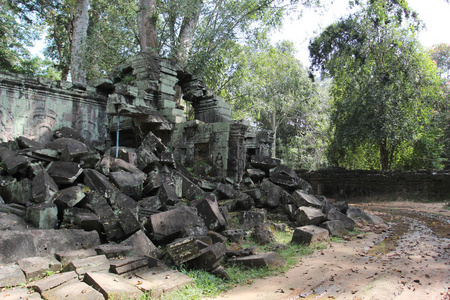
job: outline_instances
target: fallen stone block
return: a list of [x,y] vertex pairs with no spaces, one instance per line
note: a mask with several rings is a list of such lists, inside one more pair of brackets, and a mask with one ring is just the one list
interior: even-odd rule
[[138,271],[140,269],[146,267],[148,267],[148,259],[145,257],[126,257],[128,258],[114,259],[110,259],[110,272],[120,275],[127,274]]
[[133,246],[135,256],[145,256],[155,258],[160,258],[162,254],[161,252],[146,235],[141,229],[127,239],[122,242],[123,245]]
[[134,213],[129,209],[123,209],[116,212],[117,216],[117,220],[124,234],[124,238],[128,237],[130,236],[142,228]]
[[134,248],[131,246],[119,244],[111,243],[107,243],[109,244],[103,244],[96,247],[95,248],[96,253],[99,255],[104,255],[109,259],[113,258],[126,257],[130,257],[134,255]]
[[75,271],[80,279],[88,272],[92,273],[95,272],[101,272],[105,273],[109,272],[110,266],[109,260],[107,259],[105,255],[97,255],[95,256],[91,256],[71,261],[70,263],[66,265],[63,270],[64,272]]
[[58,191],[58,187],[54,181],[46,171],[42,171],[37,175],[35,176],[32,182],[32,201],[36,203],[50,203]]
[[187,262],[187,264],[190,268],[206,270],[207,271],[213,270],[214,268],[218,267],[224,258],[226,253],[226,248],[224,244],[220,243],[216,243],[212,245],[200,250],[199,251],[195,258]]
[[97,252],[92,248],[88,248],[90,249],[83,250],[85,249],[68,251],[63,251],[55,253],[55,255],[56,259],[60,262],[63,268],[65,267],[72,261],[97,255]]
[[172,240],[175,238],[181,237],[186,230],[190,228],[198,228],[202,229],[204,235],[208,231],[204,224],[202,219],[190,208],[186,207],[181,207],[172,210],[151,215],[150,220],[147,226],[151,226],[147,229],[152,233],[155,240],[158,241],[165,241]]
[[254,190],[250,190],[246,191],[236,198],[237,204],[238,207],[243,210],[249,210],[255,206],[255,201],[257,201],[261,199],[262,195],[260,190],[258,189],[252,189]]
[[79,300],[105,300],[104,296],[99,292],[90,286],[83,282],[75,281],[76,282],[71,282],[46,291],[41,294],[43,298],[48,300],[52,299]]
[[247,169],[246,172],[247,176],[250,177],[251,180],[255,182],[259,182],[266,176],[266,172],[263,171],[259,169]]
[[24,218],[26,214],[26,207],[18,204],[0,204],[0,212],[6,213],[9,214],[13,214],[19,217]]
[[138,201],[138,204],[140,208],[150,209],[155,210],[159,210],[162,208],[162,204],[158,197],[159,196],[150,196],[152,197],[148,197],[141,199],[143,200]]
[[119,240],[125,237],[121,227],[117,220],[117,218],[112,209],[109,205],[105,198],[97,194],[89,194],[87,198],[88,198],[88,202],[91,206],[92,209],[97,216],[99,216],[101,224],[102,224],[106,237],[111,241]]
[[265,180],[261,183],[260,188],[262,196],[260,200],[259,199],[260,204],[264,207],[273,208],[277,207],[280,203],[282,188],[275,184],[267,180]]
[[142,292],[136,287],[128,281],[124,279],[118,275],[110,273],[93,273],[89,272],[85,274],[83,281],[97,290],[107,299],[112,299],[116,300],[121,299],[138,299],[142,296]]
[[275,242],[275,238],[272,232],[269,227],[269,225],[265,223],[262,223],[255,226],[252,231],[252,236],[257,244],[260,245],[264,245],[269,244]]
[[323,203],[313,196],[303,192],[299,190],[296,190],[292,195],[293,199],[293,203],[298,207],[304,206],[317,208],[321,210],[322,204]]
[[175,189],[172,185],[165,183],[163,183],[159,189],[158,194],[158,198],[162,205],[163,206],[168,206],[166,205],[172,206],[179,202],[179,199],[176,193]]
[[271,169],[276,167],[280,165],[281,161],[280,159],[272,158],[268,156],[257,155],[253,155],[255,156],[252,156],[250,162],[252,166],[258,169],[260,169],[266,172],[267,172]]
[[111,195],[109,199],[109,202],[114,209],[128,209],[132,211],[132,212],[136,212],[138,204],[138,202],[130,197],[121,192],[116,190]]
[[15,139],[17,143],[21,149],[32,148],[43,148],[44,146],[42,143],[29,139],[23,136],[21,136]]
[[318,198],[321,196],[315,197],[322,202],[322,209],[321,207],[322,212],[326,215],[331,209],[335,208],[334,204],[322,195],[323,199]]
[[61,210],[63,210],[70,207],[73,207],[81,202],[84,198],[86,194],[84,193],[83,189],[87,188],[86,187],[81,185],[76,185],[78,186],[74,186],[63,189],[59,191],[54,200],[54,202],[58,207]]
[[97,232],[88,232],[83,230],[73,229],[71,230],[29,230],[25,231],[21,230],[13,231],[14,230],[0,231],[0,253],[3,253],[0,257],[0,265],[14,262],[26,257],[43,256],[53,256],[55,252],[74,250],[93,247],[100,244],[99,236]]
[[10,264],[8,265],[0,266],[0,288],[17,286],[26,283],[26,280],[24,272],[21,269],[18,264]]
[[329,234],[328,230],[319,227],[314,225],[306,225],[308,226],[297,227],[294,231],[291,243],[300,244],[310,244],[326,240],[329,236]]
[[65,272],[61,273],[53,274],[47,277],[36,281],[31,284],[30,287],[34,290],[42,294],[44,292],[48,290],[53,289],[64,284],[72,282],[78,282],[78,277],[76,273],[72,271],[73,272]]
[[222,183],[220,183],[220,182],[216,184],[216,189],[219,194],[222,198],[228,199],[232,199],[236,197],[237,195],[237,193],[231,185]]
[[151,170],[156,163],[159,162],[159,158],[152,152],[146,149],[140,149],[137,153],[137,166],[140,170],[147,171]]
[[22,271],[24,272],[26,280],[35,280],[47,276],[48,272],[56,272],[61,270],[62,266],[59,261],[52,257],[31,257],[27,258],[20,259],[17,263]]
[[18,287],[11,289],[7,289],[3,291],[0,291],[0,299],[5,300],[15,300],[19,299],[34,300],[42,300],[40,294],[29,290],[28,288],[24,287]]
[[132,173],[121,171],[115,172],[110,172],[109,177],[110,175],[111,180],[117,187],[122,193],[135,199],[141,198],[143,187],[143,181],[141,176],[137,173]]
[[4,200],[7,203],[26,204],[30,204],[32,197],[31,188],[32,184],[31,180],[25,178],[19,181],[11,176],[0,176],[0,195]]
[[328,230],[331,236],[338,237],[342,237],[348,233],[342,221],[336,220],[332,220],[334,221],[327,221],[320,224],[320,227]]
[[266,217],[266,213],[265,210],[259,209],[254,209],[256,210],[245,211],[241,212],[240,216],[239,217],[239,221],[243,230],[248,230],[252,228],[261,223],[264,223]]
[[338,220],[342,222],[345,229],[349,231],[352,231],[354,228],[356,224],[355,221],[350,218],[335,208],[331,208],[326,215],[326,218],[331,221],[336,220]]
[[69,138],[58,138],[47,144],[46,147],[58,151],[61,155],[61,161],[75,161],[85,154],[89,152],[89,148],[82,142]]
[[95,231],[99,233],[100,234],[103,230],[103,226],[101,221],[98,216],[94,213],[88,212],[84,213],[79,213],[75,216],[75,220],[74,223],[80,228],[86,231]]
[[167,253],[174,264],[178,266],[187,262],[197,257],[199,252],[199,249],[196,240],[192,237],[188,237],[186,238],[178,239],[166,245],[166,249]]
[[206,194],[203,190],[190,180],[179,172],[174,171],[173,175],[176,192],[179,197],[183,197],[189,200],[190,201],[192,201],[204,198],[205,194]]
[[228,229],[223,231],[222,230],[222,234],[227,237],[230,242],[239,243],[239,244],[243,243],[246,238],[246,234],[247,235],[245,231],[241,229]]
[[250,268],[259,267],[266,267],[273,268],[282,267],[286,265],[286,260],[280,255],[274,252],[267,252],[269,253],[264,253],[253,255],[243,257],[239,257],[228,260],[232,263]]
[[219,209],[217,201],[213,201],[208,198],[204,198],[198,202],[195,206],[197,208],[198,214],[203,220],[205,224],[209,230],[219,231],[225,228],[227,224],[225,219]]
[[228,238],[225,236],[214,231],[208,231],[207,236],[211,237],[212,243],[217,243],[219,242],[225,244]]
[[312,207],[300,206],[296,211],[294,215],[294,218],[297,226],[312,225],[318,225],[324,221],[325,217],[321,210]]
[[129,280],[132,284],[144,292],[150,293],[151,298],[158,298],[165,293],[169,293],[182,288],[194,283],[193,278],[192,278],[179,272],[175,270],[168,269],[164,270],[149,269],[138,273],[134,277]]
[[26,221],[30,223],[34,226],[39,229],[55,229],[57,225],[58,219],[58,209],[55,204],[43,203],[42,203],[26,207],[26,213],[25,217]]
[[29,163],[29,162],[28,158],[22,155],[19,155],[15,152],[10,150],[10,149],[1,147],[3,148],[0,148],[0,159],[3,163],[4,167],[5,167],[8,174],[13,175],[20,171],[25,171]]
[[79,164],[73,162],[55,161],[50,163],[50,164],[47,168],[48,173],[57,184],[70,184],[74,183],[76,179],[80,176],[83,171]]
[[60,138],[69,138],[84,143],[86,142],[84,138],[81,135],[81,134],[76,131],[72,128],[68,127],[62,127],[54,132],[54,136],[59,139]]
[[349,206],[347,210],[347,216],[356,222],[363,220],[369,224],[371,225],[375,225],[384,224],[384,222],[381,217],[375,216],[358,208],[351,206]]
[[91,190],[96,191],[102,195],[106,197],[109,197],[114,189],[115,189],[113,185],[108,181],[107,177],[95,170],[91,169],[84,169],[83,173],[84,175],[84,182]]

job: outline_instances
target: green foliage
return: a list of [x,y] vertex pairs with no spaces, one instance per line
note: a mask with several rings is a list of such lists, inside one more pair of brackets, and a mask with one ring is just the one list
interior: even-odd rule
[[[418,25],[414,18],[405,25],[405,21],[415,16],[402,1],[399,6],[388,5],[390,1],[373,1],[361,12],[353,15],[330,26],[318,37],[311,42],[309,47],[314,67],[320,68],[333,77],[331,123],[331,139],[328,158],[330,163],[352,168],[374,168],[388,169],[393,167],[408,168],[439,167],[440,144],[432,142],[440,137],[441,132],[435,120],[435,108],[442,98],[435,66],[421,48],[414,33]],[[379,152],[379,161],[375,162],[373,158]],[[411,156],[404,156],[408,151]]]

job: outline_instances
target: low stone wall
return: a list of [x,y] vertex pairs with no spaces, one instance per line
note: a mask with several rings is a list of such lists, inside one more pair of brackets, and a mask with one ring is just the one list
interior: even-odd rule
[[409,195],[414,194],[420,196],[435,198],[450,198],[450,171],[391,171],[387,172],[359,170],[331,169],[325,169],[312,172],[308,172],[298,171],[297,174],[305,180],[311,183],[316,194],[320,194],[333,198],[345,199],[357,197],[372,196],[403,194]]
[[104,142],[107,138],[106,126],[107,122],[106,107],[106,98],[99,95],[95,89],[86,91],[74,89],[69,82],[55,82],[43,79],[37,79],[21,75],[0,72],[0,142],[12,140],[19,136],[23,136],[44,143],[50,142],[52,132],[63,127],[71,127],[81,134],[88,141],[100,141]]

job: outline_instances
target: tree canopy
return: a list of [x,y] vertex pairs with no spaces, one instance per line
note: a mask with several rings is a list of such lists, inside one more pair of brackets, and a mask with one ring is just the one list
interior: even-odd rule
[[[415,35],[418,25],[414,14],[403,1],[394,6],[391,1],[373,0],[361,11],[328,27],[309,44],[313,65],[333,77],[331,122],[332,138],[329,148],[329,162],[348,167],[380,168],[384,170],[394,167],[421,167],[436,164],[439,152],[434,141],[441,133],[434,121],[435,107],[442,99],[436,67],[419,44]],[[376,152],[380,153],[378,161],[373,158]]]

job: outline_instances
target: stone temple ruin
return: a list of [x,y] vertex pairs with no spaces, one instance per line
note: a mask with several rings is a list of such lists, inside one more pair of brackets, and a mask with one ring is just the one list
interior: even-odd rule
[[[225,260],[248,266],[280,266],[286,262],[278,253],[257,253],[255,247],[243,249],[240,245],[250,231],[259,244],[274,242],[271,229],[283,230],[287,223],[295,228],[292,243],[309,243],[327,238],[330,234],[341,236],[358,224],[380,224],[379,219],[343,202],[334,203],[322,196],[314,196],[311,185],[270,155],[268,148],[273,138],[270,132],[259,131],[244,122],[232,120],[230,106],[209,90],[201,79],[182,70],[168,60],[140,53],[119,67],[111,79],[94,80],[84,91],[63,82],[55,82],[9,74],[0,74],[0,137],[3,142],[0,147],[0,287],[18,286],[32,280],[26,287],[6,290],[11,295],[50,299],[61,299],[63,294],[79,299],[103,299],[114,295],[138,298],[144,290],[155,296],[191,283],[192,279],[166,266],[172,265],[205,270],[222,277],[229,276],[221,265]],[[194,120],[187,122],[183,109],[175,100],[176,86],[180,87],[184,100],[191,103],[195,116]],[[227,249],[226,241],[234,245]],[[50,276],[44,276],[49,272],[58,272]]]

